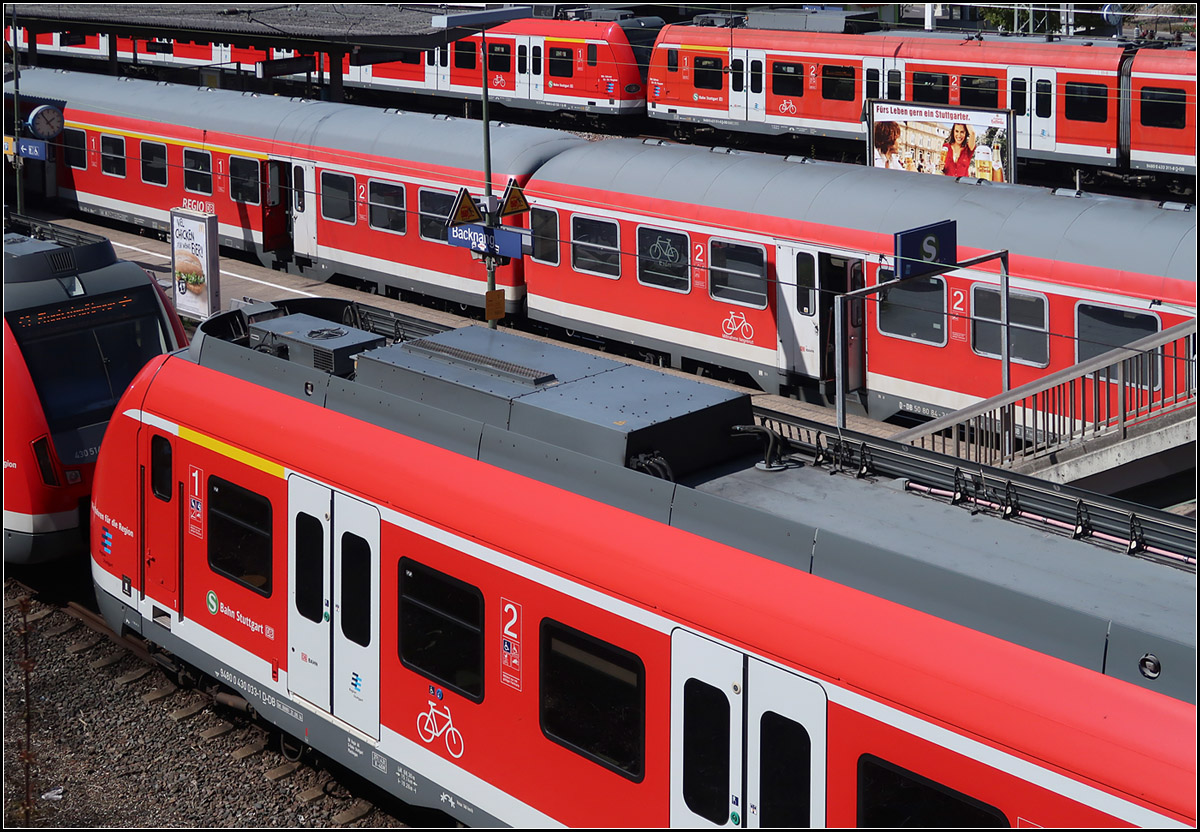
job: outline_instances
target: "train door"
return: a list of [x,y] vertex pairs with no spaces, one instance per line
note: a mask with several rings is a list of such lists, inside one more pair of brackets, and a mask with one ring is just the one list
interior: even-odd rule
[[[143,543],[142,558],[143,569],[141,588],[143,599],[148,596],[164,615],[170,611],[179,612],[179,585],[184,488],[181,475],[177,475],[178,462],[174,459],[175,437],[147,425],[141,429],[139,441],[141,492],[142,539]],[[155,620],[166,623],[158,612],[152,611]]]
[[531,100],[531,83],[532,75],[530,61],[531,36],[514,36],[515,59],[514,96],[517,100]]
[[730,117],[741,121],[764,122],[766,117],[766,90],[764,73],[765,61],[765,51],[739,48],[733,48],[731,52],[729,76],[730,81],[729,96]]
[[367,734],[378,739],[380,698],[379,619],[380,518],[375,507],[294,474],[289,479],[289,644],[288,681],[289,691]]
[[282,160],[270,159],[265,164],[266,195],[263,201],[263,251],[276,251],[291,248],[290,223],[291,200],[290,193],[290,165]]
[[1056,149],[1056,115],[1059,92],[1056,85],[1056,69],[1049,67],[1033,67],[1031,72],[1030,113],[1030,150],[1052,151]]
[[314,163],[299,161],[291,163],[291,229],[293,253],[315,258],[317,246],[317,230],[316,226],[317,204],[317,183]]
[[[793,322],[793,331],[804,331],[803,319],[809,317],[802,308],[807,301],[809,310],[815,310],[816,339],[814,345],[815,355],[810,359],[805,352],[803,365],[812,377],[828,381],[836,377],[836,351],[835,297],[865,286],[863,260],[825,252],[816,252],[816,272],[814,277],[805,274],[811,263],[803,254],[813,251],[793,246],[787,255],[792,258],[796,273],[797,295],[793,303],[799,323]],[[844,364],[844,381],[847,393],[860,389],[864,386],[866,348],[863,299],[854,299],[843,304]],[[801,341],[806,348],[809,342]]]
[[820,379],[822,348],[819,309],[820,286],[818,282],[817,253],[814,248],[788,243],[779,243],[776,250],[778,366],[782,371],[816,379]]
[[864,56],[862,60],[864,77],[863,89],[864,103],[872,99],[886,99],[896,101],[905,101],[904,73],[906,63],[901,59],[882,56]]
[[679,628],[672,635],[671,780],[671,825],[699,827],[820,827],[825,825],[826,695],[820,684]]

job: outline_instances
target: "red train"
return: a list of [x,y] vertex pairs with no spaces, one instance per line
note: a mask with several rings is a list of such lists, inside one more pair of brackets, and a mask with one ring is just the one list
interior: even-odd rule
[[[865,286],[886,286],[878,299],[850,304],[845,321],[846,389],[877,419],[901,412],[939,416],[1001,392],[1000,279],[998,262],[892,285],[895,233],[950,219],[957,221],[957,262],[991,252],[1008,251],[1013,387],[1195,318],[1195,214],[1185,205],[1088,196],[753,154],[629,140],[593,142],[537,128],[498,124],[491,132],[494,189],[513,179],[523,186],[533,211],[517,219],[530,238],[529,255],[497,269],[508,314],[532,323],[595,337],[677,368],[738,373],[765,390],[819,394],[836,370],[834,297]],[[21,74],[25,94],[66,103],[67,125],[51,172],[60,202],[93,213],[165,230],[169,209],[181,205],[217,213],[222,245],[245,250],[269,264],[321,279],[350,277],[393,296],[408,292],[478,307],[485,286],[485,267],[447,242],[444,222],[461,187],[480,192],[480,134],[471,121],[221,91],[200,91],[98,75],[29,70]],[[1150,395],[1168,396],[1187,381],[1185,367],[1156,368]]]
[[118,399],[143,365],[151,358],[187,344],[183,326],[155,280],[135,264],[117,259],[110,241],[65,227],[18,216],[6,216],[4,248],[4,557],[5,563],[43,562],[86,552],[90,494],[100,442]]
[[[846,149],[859,155],[865,145],[864,106],[872,98],[1013,110],[1017,128],[1014,148],[1018,159],[1133,175],[1170,174],[1194,192],[1196,148],[1196,63],[1194,50],[1162,48],[1165,43],[948,33],[894,32],[839,34],[786,30],[791,15],[775,10],[733,17],[739,26],[680,24],[664,26],[661,19],[618,14],[616,20],[557,20],[530,18],[501,25],[487,32],[489,98],[508,107],[607,117],[641,116],[675,122],[679,138],[717,129],[736,135],[772,134],[847,140]],[[474,35],[444,48],[413,52],[410,59],[358,66],[346,55],[342,69],[345,86],[477,100],[480,92],[482,38]],[[236,65],[247,71],[266,59],[293,56],[291,51],[238,48],[226,45],[118,39],[117,59],[152,66]],[[38,35],[38,49],[49,54],[108,59],[108,35],[88,35],[78,44],[58,32]]]
[[244,697],[259,716],[405,801],[441,809],[468,825],[695,826],[1195,826],[1194,574],[800,463],[762,467],[730,431],[752,421],[748,396],[474,325],[401,345],[362,329],[352,304],[313,299],[224,312],[202,323],[189,349],[153,361],[124,395],[102,447],[93,497],[92,572],[102,611],[117,631],[135,631]]

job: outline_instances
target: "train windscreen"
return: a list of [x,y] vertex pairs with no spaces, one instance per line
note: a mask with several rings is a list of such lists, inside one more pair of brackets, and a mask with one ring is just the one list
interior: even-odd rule
[[8,313],[6,318],[23,355],[44,410],[52,434],[108,421],[120,397],[138,372],[152,357],[167,352],[169,340],[153,286],[147,285],[112,294]]

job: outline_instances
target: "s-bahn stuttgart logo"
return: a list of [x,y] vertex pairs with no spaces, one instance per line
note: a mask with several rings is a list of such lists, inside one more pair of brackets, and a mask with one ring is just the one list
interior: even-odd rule
[[217,595],[214,590],[209,590],[206,596],[206,606],[209,613],[215,616],[219,611],[220,607]]

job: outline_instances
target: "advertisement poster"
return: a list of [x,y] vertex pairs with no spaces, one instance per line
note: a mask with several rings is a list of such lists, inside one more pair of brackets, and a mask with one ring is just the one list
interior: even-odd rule
[[1010,140],[1016,133],[1011,111],[875,100],[870,103],[868,139],[871,164],[878,167],[957,177],[966,177],[1001,182],[1015,182],[1014,149]]
[[202,213],[186,209],[172,209],[171,215],[172,269],[176,312],[181,316],[203,320],[220,310],[219,273],[219,254],[216,215]]

